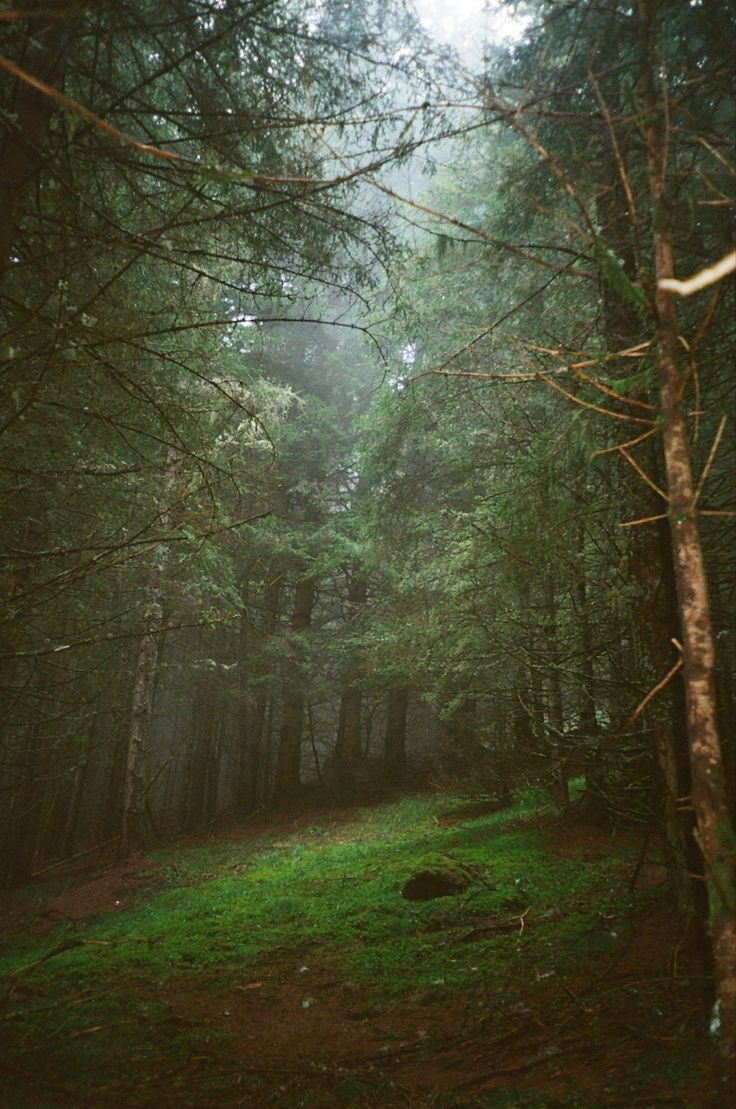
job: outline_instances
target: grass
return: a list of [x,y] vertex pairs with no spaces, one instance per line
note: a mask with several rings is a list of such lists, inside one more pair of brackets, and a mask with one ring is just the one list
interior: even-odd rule
[[[438,935],[489,916],[509,914],[529,906],[541,912],[582,899],[615,912],[626,908],[611,873],[616,864],[596,868],[595,883],[577,861],[549,858],[541,849],[541,832],[523,822],[545,802],[533,794],[508,810],[441,827],[437,818],[448,799],[413,798],[361,815],[349,826],[330,833],[318,827],[289,836],[277,846],[261,841],[156,853],[169,888],[146,898],[126,912],[89,921],[82,945],[69,948],[33,971],[35,979],[100,981],[114,975],[151,975],[159,978],[187,970],[237,964],[237,973],[280,944],[318,943],[342,950],[352,973],[370,979],[378,992],[401,993],[434,980],[439,973],[426,952]],[[444,855],[475,868],[482,880],[464,895],[421,903],[403,901],[400,888],[422,859]],[[0,974],[7,974],[44,956],[51,947],[76,938],[73,926],[60,926],[44,941],[17,941],[0,960]],[[566,928],[589,929],[589,919],[584,910]],[[464,970],[458,967],[452,981],[460,986]],[[422,971],[415,970],[417,956],[422,956]]]
[[[463,817],[461,799],[423,796],[357,812],[350,823],[334,827],[315,826],[281,836],[155,852],[164,887],[142,896],[124,912],[88,919],[82,932],[62,924],[43,939],[16,938],[1,952],[0,973],[11,990],[4,1025],[5,1049],[19,1073],[39,1059],[82,1104],[98,1090],[114,1091],[126,1068],[172,1067],[201,1048],[201,1030],[171,1025],[168,1011],[145,997],[139,984],[210,975],[220,986],[253,978],[261,962],[285,947],[299,958],[316,951],[335,962],[346,977],[359,984],[367,1004],[402,998],[409,1004],[463,990],[471,997],[480,983],[496,983],[511,999],[521,975],[543,977],[576,958],[609,950],[627,921],[632,900],[620,884],[621,853],[588,864],[548,854],[535,818],[548,808],[544,794],[529,793],[508,810]],[[403,900],[400,888],[423,859],[441,856],[471,867],[477,879],[466,893],[422,903]],[[537,920],[546,914],[547,922],[525,929],[525,917]],[[507,928],[495,935],[481,931],[490,923]]]

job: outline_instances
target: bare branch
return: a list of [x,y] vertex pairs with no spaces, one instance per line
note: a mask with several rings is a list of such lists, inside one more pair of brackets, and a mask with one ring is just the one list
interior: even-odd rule
[[687,297],[723,279],[736,270],[736,251],[730,251],[720,261],[700,271],[687,280],[680,280],[673,278],[663,278],[658,281],[658,288],[682,297]]

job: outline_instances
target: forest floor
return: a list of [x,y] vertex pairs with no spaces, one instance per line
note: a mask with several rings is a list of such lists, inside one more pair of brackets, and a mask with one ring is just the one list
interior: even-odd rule
[[[314,1107],[483,1106],[499,1109],[717,1107],[710,1071],[706,979],[693,944],[670,908],[658,850],[633,832],[615,834],[554,813],[541,793],[529,793],[505,811],[441,794],[412,796],[354,808],[317,812],[305,803],[117,865],[67,870],[0,900],[0,1105],[12,1109],[90,1106],[310,1106]],[[474,880],[461,894],[420,902],[401,898],[403,884],[424,860],[464,866]]]

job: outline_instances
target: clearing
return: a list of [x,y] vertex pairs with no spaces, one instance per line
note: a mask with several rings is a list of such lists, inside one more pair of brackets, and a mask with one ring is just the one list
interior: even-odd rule
[[[377,1106],[578,1107],[716,1106],[707,1033],[707,972],[667,902],[664,869],[651,845],[643,861],[639,834],[608,832],[555,813],[542,792],[531,792],[505,811],[444,794],[412,796],[357,808],[316,812],[304,804],[274,813],[269,823],[255,821],[114,866],[79,869],[4,896],[0,906],[3,990],[0,1104],[11,1109],[87,1106]],[[473,880],[464,892],[426,901],[404,900],[400,890],[423,862],[461,867]]]

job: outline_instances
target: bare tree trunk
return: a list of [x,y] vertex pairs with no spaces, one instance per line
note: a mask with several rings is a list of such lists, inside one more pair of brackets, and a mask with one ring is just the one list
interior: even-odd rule
[[212,682],[200,673],[195,682],[191,707],[190,742],[186,780],[187,784],[184,801],[185,811],[185,826],[190,829],[206,825],[211,815],[208,808],[208,800],[213,746],[215,742],[215,731],[217,724],[218,698]]
[[[681,781],[677,770],[687,746],[684,723],[678,714],[682,693],[676,681],[664,694],[652,702],[641,718],[645,730],[639,741],[642,748],[654,750],[658,775],[652,781],[651,798],[657,798],[662,820],[669,879],[678,905],[684,913],[692,913],[698,885],[690,876],[697,867],[697,847],[689,834],[684,816],[676,804],[677,797],[688,792],[689,785]],[[628,573],[637,588],[632,634],[641,659],[629,670],[647,693],[672,665],[671,637],[680,637],[674,584],[669,566],[673,559],[667,530],[658,528],[656,533],[650,529],[630,529],[628,535]],[[601,131],[600,176],[595,208],[605,244],[621,263],[626,279],[636,283],[640,272],[642,245],[638,238],[629,201],[614,154],[614,144],[626,172],[629,124],[614,122],[624,118],[619,81],[613,73],[613,65],[636,32],[634,27],[622,34],[619,5],[597,4],[603,18],[607,12],[605,59],[611,67],[611,76],[601,78],[600,87],[609,113],[608,126]],[[640,310],[608,280],[602,284],[606,338],[611,352],[635,345],[642,338]],[[622,495],[633,518],[648,518],[661,512],[661,500],[646,486],[622,456],[618,459]],[[659,460],[653,439],[643,445],[644,468],[659,485]],[[642,796],[641,803],[648,808],[650,800]]]
[[333,769],[337,783],[343,789],[353,789],[356,783],[356,774],[363,757],[361,730],[362,691],[354,686],[348,686],[343,689],[339,707],[336,743],[333,755]]
[[[158,555],[158,563],[152,572],[148,590],[149,597],[144,618],[146,629],[139,642],[134,672],[130,724],[127,743],[122,815],[118,853],[120,858],[127,857],[142,835],[145,793],[144,780],[144,759],[154,695],[160,646],[166,553],[166,548],[162,546]],[[159,501],[159,518],[163,530],[169,526],[171,494],[176,476],[177,453],[173,447],[169,447],[164,465],[163,487]]]
[[[283,580],[279,575],[263,587],[263,621],[260,641],[254,645],[256,660],[251,672],[246,675],[246,662],[249,645],[256,639],[248,627],[248,614],[244,611],[241,617],[241,674],[242,714],[240,732],[240,754],[236,795],[236,805],[240,813],[251,812],[258,807],[263,779],[263,759],[267,718],[272,689],[268,663],[257,655],[258,647],[268,650],[269,642],[277,629]],[[254,691],[249,689],[254,681]]]
[[140,838],[144,804],[143,763],[151,713],[159,649],[158,635],[155,629],[160,622],[162,613],[157,590],[149,602],[144,621],[150,629],[140,640],[134,676],[130,724],[128,735],[121,829],[118,853],[121,858],[127,857]]
[[[362,691],[355,683],[355,675],[353,672],[345,683],[342,692],[339,710],[336,743],[332,758],[332,770],[340,788],[350,789],[354,787],[358,768],[363,759],[363,752],[361,732]],[[347,623],[349,628],[353,627],[366,600],[368,581],[364,568],[356,561],[351,568],[347,600]]]
[[661,420],[675,576],[683,638],[682,651],[690,757],[692,796],[699,842],[704,855],[709,903],[709,930],[713,950],[720,1049],[727,1078],[733,1078],[736,1071],[736,839],[727,804],[727,788],[718,733],[715,688],[715,648],[687,432],[681,408],[682,382],[678,364],[679,349],[677,324],[672,294],[660,287],[661,280],[676,276],[670,214],[666,193],[666,167],[659,125],[659,105],[655,86],[654,5],[650,0],[641,0],[642,70],[646,119],[644,129],[648,163],[650,192],[654,211],[655,308]]
[[84,744],[80,759],[73,772],[71,791],[67,804],[67,813],[62,836],[61,849],[61,857],[65,858],[73,855],[76,845],[76,839],[82,800],[93,751],[97,736],[97,717],[93,715],[89,729],[89,733]]
[[545,578],[545,603],[546,613],[545,636],[545,650],[547,666],[546,680],[547,726],[545,748],[552,762],[552,793],[554,801],[563,807],[568,806],[570,801],[565,750],[563,693],[560,678],[556,591],[552,574],[549,570]]
[[292,655],[287,664],[285,676],[286,680],[284,701],[275,772],[274,795],[278,798],[292,796],[299,792],[301,784],[300,772],[301,760],[301,749],[305,704],[304,677],[302,670],[303,645],[300,640],[311,624],[311,616],[315,601],[315,583],[313,579],[307,579],[296,583],[291,626],[291,631],[294,638],[292,645]]
[[399,783],[403,780],[406,769],[406,735],[407,725],[408,691],[404,689],[396,689],[389,692],[387,700],[387,715],[384,745],[384,775],[390,782]]

